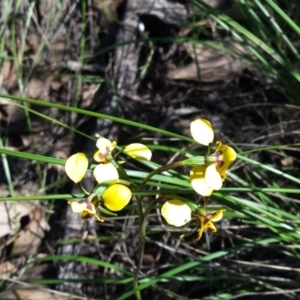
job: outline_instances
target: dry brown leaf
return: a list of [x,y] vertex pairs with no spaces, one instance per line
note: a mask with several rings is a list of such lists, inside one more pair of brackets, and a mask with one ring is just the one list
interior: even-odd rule
[[36,99],[40,99],[45,100],[49,99],[49,82],[45,80],[43,81],[39,79],[35,78],[32,78],[27,86],[26,91],[26,97]]
[[95,94],[98,89],[100,85],[101,84],[84,84],[82,88],[82,108],[89,108],[91,105],[93,101]]
[[52,77],[48,77],[47,80],[49,84],[51,90],[54,91],[58,91],[61,87],[63,84],[62,80],[59,80]]
[[38,52],[41,46],[41,40],[38,34],[34,33],[28,33],[26,37],[27,46],[26,44],[27,50],[25,47],[25,51],[28,50],[30,50],[36,53]]
[[[48,263],[38,264],[34,263],[30,265],[27,265],[25,271],[22,275],[20,279],[23,282],[29,282],[45,278],[44,275],[49,269],[49,265]],[[38,259],[46,257],[49,254],[38,254],[37,257]]]
[[123,0],[105,0],[103,1],[93,1],[93,5],[100,11],[100,14],[97,16],[98,18],[97,22],[100,24],[102,30],[107,30],[112,21],[117,18],[117,11],[118,7],[122,4]]
[[44,289],[40,287],[31,286],[27,287],[26,287],[19,286],[15,287],[11,290],[7,291],[1,295],[2,299],[11,300],[20,300],[18,299],[27,300],[39,300],[43,299],[48,300],[71,300],[82,299],[82,297],[78,297],[64,293],[61,293],[56,291],[52,291],[49,289]]
[[40,208],[36,208],[30,212],[28,217],[30,221],[23,229],[18,232],[18,236],[15,241],[14,245],[12,249],[11,256],[28,255],[32,255],[36,253],[41,241],[45,234],[45,231],[49,231],[50,228],[45,218],[45,211]]
[[[39,246],[46,230],[49,230],[49,226],[46,221],[44,209],[40,208],[36,202],[0,202],[0,237],[3,237],[7,235],[12,235],[12,237],[0,246],[1,249],[14,242],[11,253],[11,256],[34,254]],[[28,216],[29,223],[20,230],[21,224],[20,219],[25,216]]]
[[1,83],[1,85],[4,80],[6,80],[10,76],[11,72],[13,66],[11,62],[7,60],[6,60],[4,61],[3,61],[0,73]]
[[11,263],[9,261],[5,261],[1,263],[0,264],[0,280],[3,280],[8,278],[13,274],[17,272],[17,268]]
[[11,235],[18,231],[20,228],[20,219],[24,216],[28,215],[36,206],[38,204],[34,204],[31,202],[27,202],[23,201],[25,202],[0,202],[0,237],[3,237],[9,234]]
[[[186,50],[193,59],[194,61],[186,66],[178,68],[168,73],[167,78],[174,80],[191,80],[195,81],[200,80],[205,83],[209,83],[221,81],[228,82],[232,80],[236,75],[241,73],[248,65],[244,59],[236,54],[232,54],[221,50],[214,49],[204,45],[195,45],[184,43]],[[229,48],[233,48],[240,53],[246,53],[246,50],[239,44],[235,42],[230,42]]]
[[66,35],[62,33],[63,34],[58,35],[55,40],[51,43],[51,48],[49,48],[46,54],[46,59],[50,64],[57,63],[63,61],[67,61],[71,58],[68,44],[66,39]]
[[9,103],[6,107],[5,109],[7,114],[7,121],[9,124],[14,123],[15,128],[16,129],[12,131],[10,130],[14,128],[9,128],[10,133],[12,132],[16,132],[20,131],[20,127],[16,128],[18,125],[19,127],[21,123],[18,122],[24,122],[24,124],[26,124],[25,122],[26,118],[25,114],[24,109],[17,106],[11,103]]
[[17,77],[14,65],[13,64],[11,61],[6,60],[2,62],[2,64],[0,72],[0,83],[8,90],[12,89],[16,84],[17,82]]

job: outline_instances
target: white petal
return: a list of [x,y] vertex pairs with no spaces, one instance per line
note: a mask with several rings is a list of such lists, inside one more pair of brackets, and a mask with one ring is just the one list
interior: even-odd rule
[[214,138],[214,134],[213,129],[211,124],[208,120],[200,118],[191,122],[190,128],[191,134],[194,140],[198,142],[200,144],[207,146],[212,143]]
[[130,156],[133,158],[143,160],[151,160],[152,154],[151,150],[149,148],[142,144],[138,143],[134,143],[125,147],[124,152],[125,152]]
[[106,181],[119,179],[119,175],[117,171],[117,170],[112,163],[104,163],[96,166],[93,172],[95,178],[98,183],[101,183]]
[[215,190],[217,190],[221,189],[222,185],[222,179],[220,173],[217,171],[216,166],[215,164],[212,164],[206,168],[205,175],[205,181],[206,185]]
[[175,199],[173,200],[166,201],[162,207],[161,211],[162,215],[168,224],[178,227],[182,226],[189,222],[191,219],[191,210],[189,206],[182,201],[180,200]]

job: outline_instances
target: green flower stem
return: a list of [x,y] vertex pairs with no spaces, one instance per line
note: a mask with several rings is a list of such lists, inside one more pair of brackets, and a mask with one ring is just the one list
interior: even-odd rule
[[109,185],[106,185],[98,184],[94,189],[93,191],[88,198],[89,201],[90,199],[90,201],[95,197],[96,197],[100,200],[101,199],[103,194]]
[[140,224],[140,236],[139,238],[140,244],[138,256],[137,268],[135,272],[134,281],[135,284],[138,285],[138,282],[140,270],[141,267],[144,254],[145,247],[145,243],[146,229],[147,227],[145,223],[145,215],[148,216],[148,213],[152,208],[154,206],[150,205],[151,209],[149,210],[149,207],[146,211],[144,215],[143,210],[143,208],[140,199],[140,197],[137,197],[138,209],[139,218]]
[[201,165],[205,164],[205,157],[201,156],[196,157],[190,158],[182,161],[173,162],[169,164],[162,166],[156,169],[149,173],[145,179],[143,181],[140,188],[141,191],[144,190],[146,184],[153,176],[171,169],[174,169],[181,166],[188,165],[194,166],[197,165]]
[[134,281],[136,283],[138,283],[138,279],[143,258],[144,254],[145,245],[146,227],[147,227],[144,221],[145,220],[144,215],[143,215],[142,219],[141,217],[139,213],[140,225],[140,233],[139,240],[140,244],[138,256],[137,268],[135,272]]
[[182,160],[183,165],[195,166],[200,165],[204,165],[206,162],[206,157],[202,156],[197,156],[195,157],[189,158],[183,161]]
[[[138,300],[142,300],[141,294],[140,290],[137,290],[135,293],[136,299]],[[133,286],[134,288],[138,288],[139,284],[138,285],[138,281],[134,281]]]
[[120,184],[121,184],[129,187],[135,185],[135,184],[129,181],[121,179],[119,179],[115,181],[114,184],[117,184],[115,183]]
[[110,216],[116,217],[117,215],[117,214],[110,211],[99,205],[97,208],[103,213]]
[[161,197],[156,198],[150,202],[149,206],[148,207],[145,211],[144,216],[145,216],[143,222],[150,212],[158,202],[164,198],[166,197],[163,196],[159,196]]
[[216,155],[212,155],[214,154],[207,156],[206,158],[206,162],[209,163],[213,163],[217,161],[217,159]]
[[207,208],[206,207],[208,203],[209,197],[207,196],[203,196],[203,202],[204,200],[203,208]]
[[126,172],[122,166],[116,162],[112,156],[108,156],[110,157],[107,157],[107,160],[112,163],[117,170],[121,178],[130,182],[130,179]]
[[[137,203],[137,207],[139,219],[140,228],[139,230],[140,234],[139,237],[139,249],[138,256],[137,267],[134,273],[134,279],[133,281],[134,287],[138,287],[139,283],[138,284],[140,269],[141,267],[144,254],[145,245],[146,225],[144,222],[144,217],[143,208],[140,197],[138,196],[136,197]],[[136,299],[141,300],[142,299],[140,294],[139,291],[136,294]]]
[[[90,202],[92,202],[93,199],[96,198],[100,201],[101,201],[103,193],[104,193],[107,188],[107,186],[99,185],[97,185],[94,189],[92,193],[90,193],[87,199]],[[116,216],[118,215],[114,213],[99,205],[97,207],[101,212],[106,214],[107,215],[112,216]]]
[[209,144],[207,150],[207,154],[204,156],[207,157],[210,155],[211,148],[211,144]]
[[162,166],[156,169],[149,173],[143,181],[140,188],[141,191],[144,190],[146,184],[153,176],[163,172],[171,169],[175,169],[176,168],[184,165],[184,161],[180,161],[176,162],[173,162],[169,164]]
[[78,187],[82,190],[84,194],[89,195],[91,194],[83,187],[82,182],[83,181],[81,181],[77,183]]
[[140,221],[142,221],[144,217],[143,208],[141,201],[141,197],[140,196],[136,196],[137,205],[138,209],[138,213]]
[[207,214],[207,213],[203,208],[199,207],[195,212],[197,215],[204,216],[204,218]]

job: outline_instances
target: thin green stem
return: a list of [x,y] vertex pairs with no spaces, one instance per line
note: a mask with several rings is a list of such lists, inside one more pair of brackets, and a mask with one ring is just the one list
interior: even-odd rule
[[[134,277],[134,288],[138,287],[138,282],[140,269],[141,267],[143,258],[145,246],[145,240],[146,228],[144,225],[144,217],[143,208],[140,197],[138,196],[136,197],[137,203],[137,207],[140,225],[139,234],[140,232],[139,239],[139,253],[137,266]],[[141,299],[141,296],[139,291],[138,290],[135,294],[137,299]]]
[[82,182],[78,182],[80,183],[77,183],[78,187],[85,193],[83,194],[90,195],[90,193],[83,187]]
[[183,161],[176,161],[178,162],[173,162],[169,164],[162,166],[156,169],[149,173],[143,181],[141,185],[140,190],[143,191],[147,182],[155,175],[156,175],[171,169],[175,169],[176,168],[184,165]]

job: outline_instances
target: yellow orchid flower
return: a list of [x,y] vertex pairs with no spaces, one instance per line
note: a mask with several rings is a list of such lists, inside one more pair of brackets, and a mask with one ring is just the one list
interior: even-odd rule
[[108,162],[107,158],[111,156],[111,154],[112,150],[116,147],[117,143],[114,141],[110,141],[110,140],[103,137],[99,137],[96,143],[96,147],[99,149],[95,152],[93,157],[95,161],[104,163]]
[[190,128],[191,134],[194,140],[198,142],[200,144],[207,146],[213,142],[214,138],[214,133],[213,128],[211,124],[208,120],[201,118],[199,118],[190,123]]
[[68,158],[65,164],[65,171],[68,177],[75,183],[76,183],[80,182],[83,178],[88,168],[88,160],[85,154],[83,153],[76,153]]
[[111,163],[104,163],[96,166],[93,172],[93,174],[95,178],[98,183],[101,183],[106,181],[119,179],[119,175],[117,170],[113,164]]
[[131,191],[127,186],[120,184],[113,184],[107,188],[102,197],[103,202],[106,207],[112,211],[119,211],[123,209],[129,202],[132,196],[132,192]]
[[99,201],[99,200],[95,198],[90,202],[89,200],[85,199],[84,199],[77,201],[70,201],[67,203],[71,205],[71,208],[74,213],[81,213],[82,215],[82,219],[85,219],[90,218],[94,215],[96,219],[101,222],[105,222],[104,221],[99,215],[98,217],[95,206],[97,206]]
[[146,146],[142,144],[138,143],[134,143],[129,145],[124,148],[124,152],[125,152],[130,156],[135,159],[142,160],[151,160],[152,154],[151,150]]
[[216,168],[222,179],[223,182],[226,178],[226,172],[229,167],[236,159],[237,155],[234,149],[231,147],[225,144],[223,144],[219,141],[217,141],[216,144],[216,149],[212,156],[215,156],[216,160]]
[[205,173],[205,184],[214,190],[218,190],[221,189],[223,182],[221,174],[219,172],[215,163],[209,164],[211,165],[206,166]]
[[185,203],[183,201],[176,199],[172,199],[174,200],[169,200],[165,202],[161,209],[161,213],[164,218],[168,224],[169,224],[176,227],[180,227],[188,223],[191,219],[192,212],[190,207]]
[[203,196],[210,196],[213,190],[219,190],[222,186],[226,178],[226,172],[229,167],[235,160],[237,156],[235,150],[231,147],[227,145],[223,144],[218,140],[216,143],[216,149],[214,153],[206,158],[207,163],[205,165],[197,166],[193,167],[190,172],[190,181],[193,188],[197,193]]
[[193,188],[196,192],[204,197],[209,197],[212,193],[214,189],[207,184],[205,176],[207,167],[203,165],[199,165],[192,168],[190,172],[190,182]]
[[204,231],[214,232],[218,231],[213,223],[214,222],[216,222],[222,219],[224,210],[219,210],[215,212],[205,212],[205,214],[204,215],[201,208],[201,212],[199,212],[193,215],[197,221],[199,225],[199,227],[198,234],[196,239],[197,241],[201,238]]

